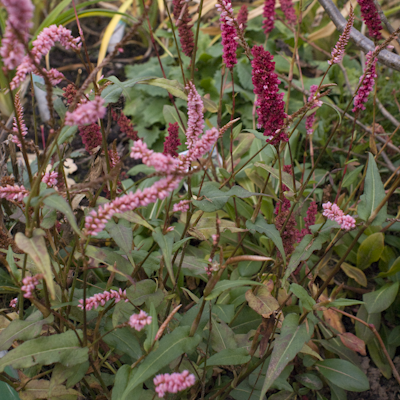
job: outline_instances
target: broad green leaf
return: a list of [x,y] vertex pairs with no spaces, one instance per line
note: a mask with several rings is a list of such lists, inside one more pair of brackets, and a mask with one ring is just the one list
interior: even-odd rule
[[13,252],[11,246],[9,246],[8,249],[7,253],[6,260],[8,263],[12,273],[17,281],[20,282],[22,277],[22,271],[18,269],[16,264],[14,258]]
[[235,339],[235,335],[232,329],[224,322],[218,323],[212,317],[212,326],[210,342],[212,349],[217,352],[220,352],[227,349],[233,349],[237,348],[237,344]]
[[42,380],[35,380],[29,381],[19,393],[21,400],[46,399],[67,399],[76,398],[79,392],[71,388],[69,389],[62,385],[58,385],[52,388],[52,392],[50,393],[50,380],[40,379]]
[[262,286],[254,293],[250,288],[245,295],[247,301],[250,307],[259,314],[266,318],[267,318],[275,311],[280,307],[278,301],[272,295],[268,289],[264,286]]
[[239,262],[238,267],[239,272],[241,276],[245,277],[249,277],[258,273],[260,270],[262,266],[262,262],[256,261],[252,261],[246,260],[248,261],[243,261]]
[[268,400],[289,400],[294,399],[296,395],[294,392],[289,392],[291,391],[283,390],[285,391],[281,391],[268,397]]
[[[368,324],[373,324],[378,332],[379,331],[381,319],[381,313],[368,313],[368,312],[364,303],[359,309],[356,316]],[[373,332],[366,326],[360,322],[356,321],[355,326],[356,335],[361,339],[367,344],[371,341],[374,336]]]
[[385,285],[381,288],[379,290],[364,294],[363,299],[366,309],[369,314],[379,313],[385,310],[392,304],[396,297],[398,292],[399,286],[399,281],[394,283],[390,283]]
[[76,126],[64,126],[62,129],[60,134],[57,140],[57,142],[59,145],[67,142],[73,138],[78,129],[78,127]]
[[341,268],[345,274],[349,277],[353,279],[359,284],[362,286],[366,287],[367,285],[367,279],[365,275],[362,270],[347,263],[343,262],[341,266]]
[[251,358],[248,352],[245,348],[237,348],[235,349],[226,349],[222,350],[216,354],[207,359],[207,367],[213,366],[224,365],[239,365],[247,363]]
[[279,180],[281,175],[282,183],[288,187],[291,192],[296,193],[298,188],[300,188],[300,183],[296,181],[295,183],[296,187],[293,186],[293,176],[288,173],[284,172],[279,172],[279,169],[277,169],[265,164],[256,162],[254,165],[256,167],[260,167],[264,169],[270,173],[273,177]]
[[305,308],[309,311],[311,311],[316,303],[315,301],[308,293],[303,287],[295,283],[292,283],[290,287],[290,292],[291,292],[297,297],[298,297],[301,302],[301,306]]
[[56,195],[52,195],[48,197],[43,200],[43,203],[50,208],[54,209],[63,213],[66,217],[71,226],[75,232],[79,235],[80,235],[80,231],[77,225],[75,217],[71,208],[67,202],[64,198],[57,194]]
[[122,218],[130,222],[141,225],[151,230],[152,231],[154,231],[154,229],[144,218],[132,211],[128,211],[124,213],[118,213],[114,215],[118,218]]
[[242,286],[257,285],[262,286],[262,284],[258,282],[256,282],[249,280],[237,280],[235,281],[223,280],[218,282],[210,294],[210,295],[207,296],[205,300],[211,300],[217,297],[223,292],[230,289]]
[[348,306],[364,304],[364,302],[352,299],[340,298],[339,298],[326,305],[326,307],[348,307]]
[[129,380],[130,374],[132,370],[128,364],[124,364],[121,368],[118,369],[115,380],[114,386],[112,392],[112,400],[120,400],[125,390]]
[[[9,352],[0,361],[0,371],[1,373],[8,364],[17,369],[20,368],[28,368],[34,365],[48,365],[59,362],[67,367],[85,362],[88,356],[88,347],[82,348],[74,331],[71,330],[64,333],[54,335],[30,340],[25,342]],[[82,331],[76,331],[81,337]]]
[[349,391],[360,392],[368,390],[370,388],[368,380],[366,376],[359,368],[347,361],[338,359],[328,359],[316,363],[315,365],[320,373],[329,381],[341,388]]
[[167,90],[169,93],[176,97],[180,98],[184,100],[187,100],[187,96],[184,92],[184,88],[182,84],[175,80],[171,80],[163,78],[145,79],[142,78],[139,83],[144,84],[160,87]]
[[[360,202],[357,208],[358,214],[362,220],[367,221],[371,215],[385,197],[385,190],[381,180],[379,172],[373,155],[369,152],[368,165],[365,179],[364,190],[364,194],[360,198]],[[385,204],[380,211],[372,223],[372,225],[381,225],[387,219],[387,204]]]
[[306,387],[313,390],[318,390],[322,389],[323,385],[323,383],[320,378],[316,375],[312,373],[305,373],[295,376],[296,380]]
[[66,384],[66,388],[75,386],[86,374],[89,368],[89,361],[86,361],[83,363],[75,365],[69,368],[72,370],[72,373],[67,380]]
[[4,382],[2,381],[0,381],[0,391],[2,398],[2,400],[21,400],[19,394],[10,386]]
[[265,394],[286,366],[301,350],[304,344],[311,338],[312,332],[308,330],[305,324],[298,325],[299,321],[299,316],[295,314],[288,314],[284,319],[281,330],[281,334],[275,341],[271,358],[263,385],[260,397],[260,400],[262,400]]
[[358,176],[363,169],[365,167],[362,165],[347,173],[344,178],[343,181],[342,187],[345,188],[356,182]]
[[132,252],[133,236],[131,225],[122,219],[117,224],[112,220],[108,222],[107,227],[107,231],[118,246],[124,251],[127,256]]
[[331,400],[347,400],[347,396],[346,391],[339,387],[328,381],[329,382],[327,382],[331,390]]
[[374,337],[367,345],[369,354],[371,358],[374,363],[379,369],[383,375],[386,379],[390,379],[392,376],[392,370],[390,365],[376,337]]
[[[166,124],[173,123],[177,122],[179,126],[181,134],[185,134],[186,130],[187,121],[187,117],[182,111],[178,110],[179,114],[179,117],[176,111],[175,107],[167,105],[164,105],[163,110],[163,114]],[[182,124],[183,121],[183,126]]]
[[382,277],[382,278],[395,275],[396,274],[399,272],[400,272],[400,257],[398,257],[393,263],[389,270],[386,272],[382,272],[378,274],[378,277]]
[[384,247],[384,234],[380,232],[376,232],[365,239],[361,244],[357,252],[357,267],[363,270],[370,266],[374,262],[378,261],[383,251]]
[[189,337],[190,327],[178,327],[170,334],[163,337],[159,342],[159,347],[150,353],[144,361],[137,367],[136,371],[130,380],[122,396],[121,400],[131,399],[130,393],[138,386],[148,379],[156,375],[158,371],[171,363],[171,362],[184,353],[191,353],[200,342],[202,337],[196,334],[192,337]]
[[152,318],[151,324],[146,326],[147,335],[146,339],[143,344],[144,349],[147,353],[149,351],[157,333],[159,327],[158,324],[157,314],[154,303],[152,302],[150,306],[150,310],[149,314]]
[[233,304],[216,304],[212,307],[212,311],[219,319],[228,324],[230,323],[234,316],[235,310],[235,308]]
[[266,235],[270,239],[271,239],[281,254],[283,258],[285,265],[286,263],[286,255],[283,246],[282,239],[279,232],[276,228],[274,224],[268,224],[262,216],[258,216],[254,224],[250,220],[246,221],[246,227],[250,230],[254,230],[259,233]]
[[[108,334],[104,337],[103,341],[111,347],[113,347],[117,350],[122,354],[128,354],[131,358],[135,360],[139,359],[142,355],[142,351],[139,343],[137,339],[132,332],[132,328],[126,327],[124,328],[119,328]],[[113,327],[109,327],[110,329]]]
[[19,232],[16,234],[15,239],[17,246],[30,256],[33,261],[37,267],[43,275],[47,285],[50,294],[52,299],[55,300],[55,286],[54,284],[51,266],[50,256],[49,256],[44,238],[46,236],[45,232],[41,229],[35,229],[32,234],[32,238],[27,238],[23,233]]
[[26,341],[40,335],[42,328],[44,324],[51,324],[55,318],[51,315],[44,320],[41,313],[38,311],[33,314],[29,316],[26,320],[13,320],[5,329],[1,331],[0,336],[0,350],[6,350],[11,347],[14,341],[19,340]]
[[174,241],[174,236],[172,232],[165,234],[163,234],[161,230],[158,226],[153,233],[152,236],[159,246],[161,251],[164,258],[165,264],[171,280],[174,285],[175,283],[175,278],[172,266],[172,249]]
[[230,395],[233,399],[238,400],[258,400],[260,396],[260,391],[255,389],[249,385],[248,380],[247,382],[246,380],[241,383],[233,390],[230,393]]
[[320,340],[321,345],[328,351],[337,355],[342,359],[346,360],[356,365],[361,365],[359,364],[358,355],[352,350],[351,350],[345,346],[344,345],[339,338],[333,338],[335,339],[325,340]]
[[135,285],[130,286],[127,290],[127,296],[130,301],[136,306],[140,306],[146,301],[148,297],[155,293],[157,289],[156,283],[153,280],[147,279],[136,283]]

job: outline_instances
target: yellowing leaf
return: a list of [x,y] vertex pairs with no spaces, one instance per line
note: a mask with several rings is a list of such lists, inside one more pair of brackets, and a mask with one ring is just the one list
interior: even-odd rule
[[248,303],[251,308],[259,314],[268,319],[270,315],[279,308],[279,304],[277,300],[273,297],[267,287],[263,286],[258,288],[257,292],[255,293],[250,289],[246,292],[245,296]]
[[347,276],[355,280],[356,282],[362,286],[366,287],[367,285],[367,279],[363,271],[349,264],[344,262],[341,266],[342,270],[344,271]]

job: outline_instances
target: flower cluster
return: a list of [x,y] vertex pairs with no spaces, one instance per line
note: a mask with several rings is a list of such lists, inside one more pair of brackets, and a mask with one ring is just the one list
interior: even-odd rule
[[103,230],[109,219],[116,213],[123,213],[127,211],[131,211],[141,206],[146,206],[154,202],[158,199],[164,200],[168,196],[170,192],[174,190],[178,187],[180,178],[170,175],[155,183],[152,187],[146,188],[142,191],[138,190],[134,193],[131,192],[99,207],[97,211],[93,210],[88,215],[85,220],[85,230],[87,235],[96,235]]
[[177,24],[180,41],[183,53],[188,57],[192,57],[194,46],[194,36],[190,25],[191,21],[189,14],[187,5],[188,3],[183,0],[172,0],[173,8],[173,14],[176,20],[178,20]]
[[281,5],[281,9],[284,14],[287,21],[290,25],[295,25],[297,20],[294,8],[293,7],[292,0],[280,0]]
[[332,57],[328,62],[329,65],[336,64],[340,63],[343,59],[345,48],[348,42],[350,37],[350,33],[353,25],[355,16],[353,8],[350,3],[350,9],[349,18],[346,25],[344,30],[334,48],[331,53]]
[[34,292],[36,286],[39,284],[41,279],[43,279],[43,275],[41,274],[37,274],[37,275],[30,277],[29,276],[25,277],[22,281],[23,285],[21,287],[21,291],[25,292],[23,296],[23,297],[28,298],[33,298],[33,290]]
[[237,37],[232,17],[229,15],[233,15],[233,10],[232,5],[230,0],[219,0],[216,5],[216,7],[220,13],[220,23],[222,38],[223,53],[222,57],[226,67],[230,69],[234,67],[237,63],[237,59],[236,52],[238,44],[235,39]]
[[14,134],[12,137],[11,141],[17,145],[19,147],[21,147],[21,143],[19,137],[18,138],[19,127],[21,128],[20,132],[22,136],[23,137],[24,137],[28,134],[28,130],[26,126],[24,121],[23,108],[20,101],[20,96],[18,91],[15,96],[14,101],[16,112],[16,117],[14,117],[13,124],[13,130]]
[[[126,296],[126,290],[122,291],[120,287],[118,291],[115,290],[105,291],[102,293],[95,294],[95,295],[86,299],[86,310],[89,311],[93,309],[97,309],[100,305],[103,306],[105,305],[107,301],[114,299],[117,304],[120,300],[125,300],[125,302],[129,302]],[[84,301],[80,298],[78,307],[82,309]]]
[[152,321],[152,317],[142,310],[137,314],[133,314],[130,318],[128,324],[130,327],[138,331],[141,331],[146,325],[150,325]]
[[21,186],[17,185],[13,185],[13,186],[7,184],[5,187],[0,187],[0,198],[5,198],[6,200],[13,201],[22,202],[25,197],[29,195],[29,191],[22,185]]
[[[313,102],[310,108],[311,109],[317,108],[321,106],[323,101],[319,100],[319,95],[316,95],[317,89],[318,89],[318,85],[311,85],[310,90],[310,95],[308,98],[308,102]],[[313,125],[315,120],[316,112],[313,113],[306,117],[306,130],[307,134],[311,135],[313,132]]]
[[317,204],[314,202],[312,202],[307,210],[306,217],[303,218],[305,225],[305,226],[300,233],[300,237],[302,238],[307,234],[311,234],[310,226],[314,225],[316,220],[317,210]]
[[33,24],[31,20],[33,16],[34,8],[31,0],[21,0],[17,1],[13,0],[2,0],[2,4],[6,9],[8,13],[8,17],[0,51],[0,55],[5,66],[8,70],[12,70],[22,63],[25,53],[25,48],[24,44],[28,42],[29,38],[29,31]]
[[193,83],[189,82],[186,88],[188,91],[188,121],[186,133],[186,137],[187,139],[186,144],[189,150],[194,145],[200,136],[203,132],[204,127],[203,104],[201,97],[198,93]]
[[43,177],[42,180],[46,185],[51,186],[56,186],[58,181],[58,173],[54,171],[50,172],[46,172]]
[[341,227],[343,229],[348,231],[355,228],[355,219],[349,215],[344,214],[337,204],[332,204],[331,202],[327,202],[322,205],[324,210],[323,215],[329,219],[337,222]]
[[163,153],[165,155],[170,155],[174,157],[178,157],[177,149],[181,144],[180,140],[179,139],[179,126],[177,122],[173,123],[169,123],[168,130],[168,137],[165,139]]
[[77,90],[74,84],[68,84],[67,86],[62,89],[64,91],[63,96],[66,100],[68,105],[70,105],[75,99],[77,92]]
[[284,93],[279,93],[278,85],[280,81],[274,72],[275,64],[272,56],[269,52],[264,50],[262,46],[254,46],[252,50],[253,57],[252,64],[252,80],[254,87],[254,92],[257,96],[256,102],[258,118],[258,127],[264,129],[264,136],[268,137],[268,142],[275,145],[283,141],[288,141],[288,137],[282,129],[284,124],[284,120],[287,116],[284,110],[285,106],[283,99]]
[[138,135],[137,137],[138,132],[134,130],[133,125],[130,119],[121,111],[121,112],[117,114],[114,109],[113,111],[112,109],[112,116],[114,121],[116,121],[122,133],[125,133],[128,138],[133,140],[134,141],[138,140]]
[[85,146],[86,151],[90,153],[95,149],[102,144],[102,137],[100,128],[97,123],[91,123],[93,124],[79,126],[79,135],[81,136],[82,142]]
[[[377,58],[372,59],[373,55],[372,51],[367,53],[366,58],[364,74],[360,78],[360,82],[363,80],[362,86],[359,89],[354,99],[354,107],[352,111],[355,112],[359,109],[365,110],[364,102],[365,104],[368,99],[369,94],[372,90],[375,83],[375,79],[377,76],[376,72],[376,68]],[[369,69],[368,64],[372,61]]]
[[[50,50],[56,42],[60,42],[62,46],[68,49],[72,49],[78,52],[81,46],[80,38],[74,38],[71,33],[71,31],[61,26],[53,25],[43,29],[43,30],[37,37],[37,38],[33,43],[31,54],[37,64],[39,64],[41,60]],[[16,74],[10,84],[12,90],[13,89],[17,88],[29,73],[33,72],[39,74],[36,69],[35,65],[28,54],[18,66]],[[59,83],[64,78],[63,74],[54,69],[48,70],[50,71],[43,70],[42,73],[46,73],[51,83],[55,85]]]
[[10,307],[15,309],[17,308],[18,298],[15,298],[11,300],[9,306]]
[[241,29],[245,30],[247,26],[248,16],[248,6],[245,4],[243,4],[239,10],[237,17],[237,21]]
[[155,386],[155,390],[160,398],[164,397],[166,393],[176,393],[184,390],[194,385],[195,381],[195,376],[185,369],[182,373],[162,374],[157,375],[153,380]]
[[357,0],[361,10],[362,17],[365,23],[368,28],[369,34],[373,39],[378,40],[382,39],[382,36],[380,30],[382,30],[382,26],[381,21],[373,0]]
[[104,107],[104,100],[101,96],[96,96],[94,100],[79,104],[76,109],[72,112],[67,112],[65,118],[65,124],[71,126],[77,125],[79,126],[84,125],[91,124],[95,123],[98,119],[102,119],[105,115],[106,111],[106,107]]
[[265,0],[263,10],[263,28],[264,32],[266,35],[273,30],[274,26],[275,16],[276,15],[275,10],[275,6],[276,0]]
[[175,204],[174,204],[173,208],[173,212],[186,212],[189,210],[189,206],[191,202],[190,200],[183,200],[179,202]]

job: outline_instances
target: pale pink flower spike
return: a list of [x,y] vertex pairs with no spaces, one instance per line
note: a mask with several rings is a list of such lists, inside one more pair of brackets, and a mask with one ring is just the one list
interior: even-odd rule
[[155,386],[155,390],[160,398],[164,397],[166,393],[176,393],[185,390],[194,385],[196,380],[194,375],[189,373],[189,371],[185,370],[181,373],[165,374],[160,374],[156,376],[153,380]]
[[349,215],[344,214],[337,204],[332,204],[331,202],[327,202],[322,205],[324,211],[322,215],[333,221],[335,221],[342,227],[340,228],[348,231],[356,227],[356,222],[354,218]]
[[150,325],[152,321],[152,317],[148,315],[145,311],[141,310],[138,314],[133,314],[130,318],[128,324],[130,327],[138,331],[141,331],[146,325]]
[[[125,300],[125,303],[129,301],[126,296],[126,290],[124,291],[120,288],[118,291],[114,290],[106,291],[102,293],[98,293],[93,296],[86,299],[86,310],[89,311],[93,309],[97,309],[99,306],[103,306],[110,300],[114,299],[117,304],[120,300]],[[83,309],[83,299],[80,299],[78,307]]]

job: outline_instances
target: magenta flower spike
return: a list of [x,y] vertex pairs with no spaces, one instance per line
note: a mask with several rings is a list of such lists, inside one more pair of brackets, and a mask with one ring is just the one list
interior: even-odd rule
[[[318,100],[319,96],[320,95],[316,95],[316,92],[318,88],[318,85],[311,85],[310,90],[310,95],[308,98],[308,102],[314,101],[313,102],[313,104],[310,109],[318,108],[322,105],[322,101]],[[315,121],[316,113],[315,111],[314,113],[313,113],[306,118],[306,131],[309,136],[313,133],[313,125]]]
[[[372,90],[375,83],[375,78],[377,77],[376,70],[377,57],[372,60],[373,55],[372,51],[367,53],[366,57],[364,73],[360,78],[360,83],[364,77],[362,85],[359,89],[354,99],[354,107],[352,111],[355,112],[360,109],[361,110],[365,110],[365,103],[367,102],[369,94]],[[367,71],[367,67],[371,60],[373,61],[369,69]]]
[[181,144],[180,140],[179,139],[179,126],[177,122],[173,123],[169,123],[168,131],[168,135],[165,140],[163,154],[166,155],[170,155],[174,157],[178,157],[177,149]]
[[274,26],[276,12],[275,11],[275,6],[276,0],[265,0],[263,10],[263,28],[264,32],[266,35],[273,30]]
[[279,92],[278,86],[280,81],[274,71],[275,64],[272,56],[269,52],[264,50],[262,46],[254,46],[252,50],[253,57],[252,64],[252,80],[254,87],[254,94],[258,95],[256,101],[258,120],[258,127],[264,129],[264,136],[267,136],[267,142],[276,145],[282,141],[288,141],[288,137],[282,129],[284,124],[284,120],[287,116],[284,110],[285,106],[283,99],[284,94]]
[[93,123],[89,125],[83,125],[79,126],[79,135],[81,136],[82,142],[85,146],[86,151],[92,154],[93,150],[102,145],[102,137],[100,128],[97,123]]
[[173,13],[178,29],[179,36],[182,49],[183,52],[186,56],[191,57],[194,49],[194,35],[192,31],[191,19],[189,15],[187,4],[189,4],[184,0],[172,0],[173,8]]
[[376,40],[382,39],[382,35],[380,31],[382,27],[381,21],[373,0],[356,0],[360,6],[362,17],[365,23],[368,28],[369,36]]
[[232,17],[228,15],[233,15],[233,10],[232,5],[230,0],[219,0],[216,5],[216,7],[220,13],[220,24],[222,36],[223,55],[222,56],[224,62],[227,68],[232,69],[237,63],[237,59],[236,52],[238,45],[235,39],[237,36],[235,27],[233,21]]
[[239,25],[240,26],[241,26],[243,30],[245,30],[247,26],[248,16],[248,6],[245,4],[243,4],[239,10],[237,17],[237,21]]
[[102,119],[106,113],[106,107],[104,107],[104,99],[97,95],[93,101],[88,101],[84,103],[80,103],[73,112],[67,112],[65,118],[65,124],[71,126],[77,125],[79,126],[84,125],[91,124],[95,123],[98,119]]
[[290,25],[295,25],[297,21],[297,19],[293,5],[292,0],[280,0],[281,8],[281,9],[284,14],[287,21]]
[[5,32],[2,41],[0,52],[5,68],[9,70],[12,70],[22,63],[25,53],[25,48],[24,43],[29,42],[29,31],[33,25],[32,21],[34,9],[34,7],[31,0],[2,0],[2,4],[6,8],[8,15]]

